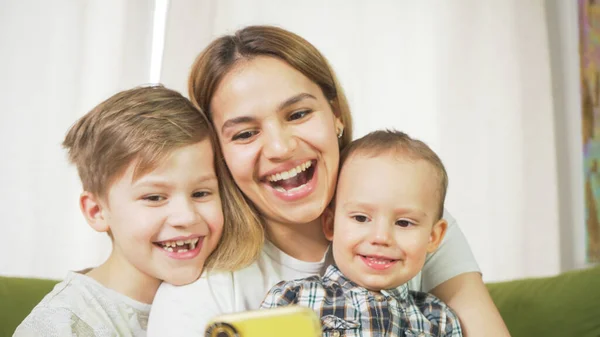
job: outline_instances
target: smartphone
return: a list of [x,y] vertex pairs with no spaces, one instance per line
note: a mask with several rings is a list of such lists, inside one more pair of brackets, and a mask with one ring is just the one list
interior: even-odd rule
[[208,323],[205,332],[205,337],[279,337],[283,336],[290,337],[317,337],[321,336],[321,326],[320,321],[314,311],[308,308],[299,306],[292,305],[279,308],[258,310],[229,314],[221,315],[214,318]]

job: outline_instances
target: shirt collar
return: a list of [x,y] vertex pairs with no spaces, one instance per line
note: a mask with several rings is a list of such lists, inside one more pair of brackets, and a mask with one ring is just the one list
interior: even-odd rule
[[[371,292],[368,290],[358,285],[349,279],[345,277],[341,271],[334,265],[330,265],[327,269],[325,273],[323,278],[339,284],[347,295],[352,292],[364,293],[365,294]],[[381,294],[385,296],[390,296],[394,298],[398,301],[405,301],[408,297],[409,290],[408,289],[408,283],[405,283],[396,288],[388,289],[381,290]]]

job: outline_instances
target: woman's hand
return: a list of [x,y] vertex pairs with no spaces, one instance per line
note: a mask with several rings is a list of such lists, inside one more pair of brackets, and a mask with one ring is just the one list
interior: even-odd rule
[[456,276],[434,288],[431,293],[439,298],[454,310],[459,317],[464,336],[471,337],[478,337],[483,336],[490,337],[511,336],[489,294],[488,290],[483,282],[480,274],[476,272],[470,272]]

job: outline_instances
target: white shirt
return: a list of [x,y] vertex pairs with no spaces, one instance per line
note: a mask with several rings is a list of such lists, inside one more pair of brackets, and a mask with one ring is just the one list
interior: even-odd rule
[[[205,327],[209,320],[219,314],[258,309],[267,292],[280,281],[304,278],[315,275],[323,275],[328,266],[334,261],[329,249],[320,262],[304,262],[289,256],[267,241],[257,261],[242,270],[231,272],[205,273],[194,283],[184,286],[175,286],[165,283],[160,286],[154,300],[147,331],[149,337],[171,335],[204,336]],[[463,234],[458,227],[454,218],[448,213],[444,211],[444,218],[449,222],[445,238],[436,252],[428,256],[422,272],[409,282],[409,289],[414,290],[428,291],[457,275],[468,272],[479,272],[478,266]]]
[[64,280],[56,285],[52,291],[39,303],[18,327],[13,336],[96,336],[100,337],[109,336],[146,336],[146,331],[151,305],[139,302],[104,286],[88,276],[71,271]]

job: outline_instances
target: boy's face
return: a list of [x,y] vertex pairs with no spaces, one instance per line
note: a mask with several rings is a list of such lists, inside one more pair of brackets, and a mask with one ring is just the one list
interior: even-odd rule
[[185,284],[195,281],[200,275],[206,259],[215,248],[221,236],[223,224],[223,219],[217,179],[214,169],[212,145],[208,139],[195,144],[176,149],[161,162],[157,168],[133,181],[134,162],[130,165],[124,174],[111,185],[101,215],[106,226],[111,230],[113,237],[113,254],[119,254],[122,258],[144,274],[177,285]]
[[337,265],[344,275],[362,287],[376,291],[398,287],[417,275],[424,265],[426,253],[434,250],[442,239],[446,226],[446,221],[436,221],[440,203],[438,187],[439,181],[432,166],[423,160],[402,159],[396,154],[384,154],[373,158],[358,153],[351,156],[344,165],[339,178],[335,206],[333,228],[330,221],[325,224],[325,233],[328,239],[333,240],[333,253]]

